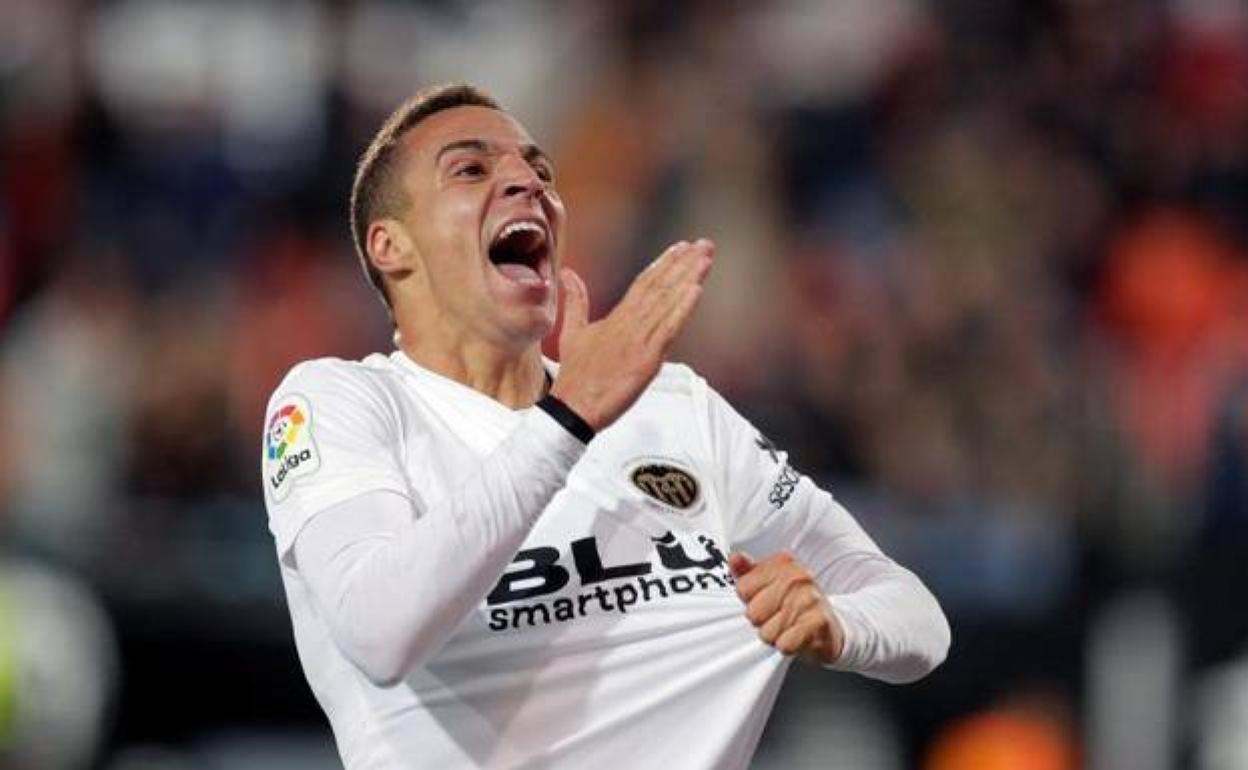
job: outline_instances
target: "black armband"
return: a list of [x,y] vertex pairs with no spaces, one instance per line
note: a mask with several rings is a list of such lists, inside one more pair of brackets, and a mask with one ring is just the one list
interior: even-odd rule
[[546,394],[535,404],[583,443],[587,444],[595,437],[595,430],[579,415],[560,399],[550,394]]

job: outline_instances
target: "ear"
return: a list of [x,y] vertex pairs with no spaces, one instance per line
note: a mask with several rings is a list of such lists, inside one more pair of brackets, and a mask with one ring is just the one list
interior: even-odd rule
[[372,221],[367,229],[365,243],[369,261],[381,273],[392,279],[399,278],[415,269],[418,261],[414,242],[400,221],[392,218],[383,218]]

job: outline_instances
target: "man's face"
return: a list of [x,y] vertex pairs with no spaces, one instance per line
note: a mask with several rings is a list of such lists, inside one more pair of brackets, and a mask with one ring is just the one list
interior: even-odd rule
[[511,347],[525,347],[545,336],[554,325],[557,305],[557,278],[564,232],[565,210],[553,187],[553,166],[517,121],[502,111],[467,105],[442,111],[423,120],[404,137],[400,160],[400,180],[411,203],[399,218],[413,243],[418,274],[412,284],[415,317],[435,326],[433,333],[453,335],[464,340],[482,340]]

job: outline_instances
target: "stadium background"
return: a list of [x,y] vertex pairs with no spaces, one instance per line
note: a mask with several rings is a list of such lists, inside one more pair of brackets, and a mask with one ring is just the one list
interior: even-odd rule
[[218,2],[2,0],[0,25],[0,765],[25,770],[273,770],[335,767],[329,734],[298,669],[259,492],[256,461],[265,397],[293,361],[324,354],[353,357],[388,347],[388,329],[352,255],[344,211],[354,159],[383,115],[420,84],[468,78],[499,94],[555,156],[571,219],[570,255],[603,309],[668,240],[705,233],[719,241],[719,266],[677,357],[693,364],[852,508],[885,548],[922,574],[943,601],[955,630],[950,660],[924,683],[900,689],[796,667],[758,755],[757,767],[876,770],[1245,769],[1248,761],[1248,325],[1248,6],[1240,0],[789,0],[781,2]]

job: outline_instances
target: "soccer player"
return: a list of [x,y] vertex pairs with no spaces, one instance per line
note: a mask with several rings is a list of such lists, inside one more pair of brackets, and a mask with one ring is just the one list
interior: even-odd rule
[[[586,287],[571,270],[560,270],[566,216],[550,159],[492,98],[471,86],[442,86],[416,95],[387,119],[360,162],[352,195],[352,226],[360,259],[394,319],[397,350],[356,361],[321,359],[296,365],[271,397],[263,443],[265,496],[302,665],[350,770],[425,768],[739,768],[746,767],[792,657],[892,682],[917,680],[944,660],[949,629],[936,601],[915,576],[886,557],[835,500],[817,487],[689,368],[662,360],[698,300],[715,248],[708,240],[675,243],[639,275],[612,312],[590,323]],[[555,323],[558,291],[566,295],[559,364],[542,358],[539,345]]]

